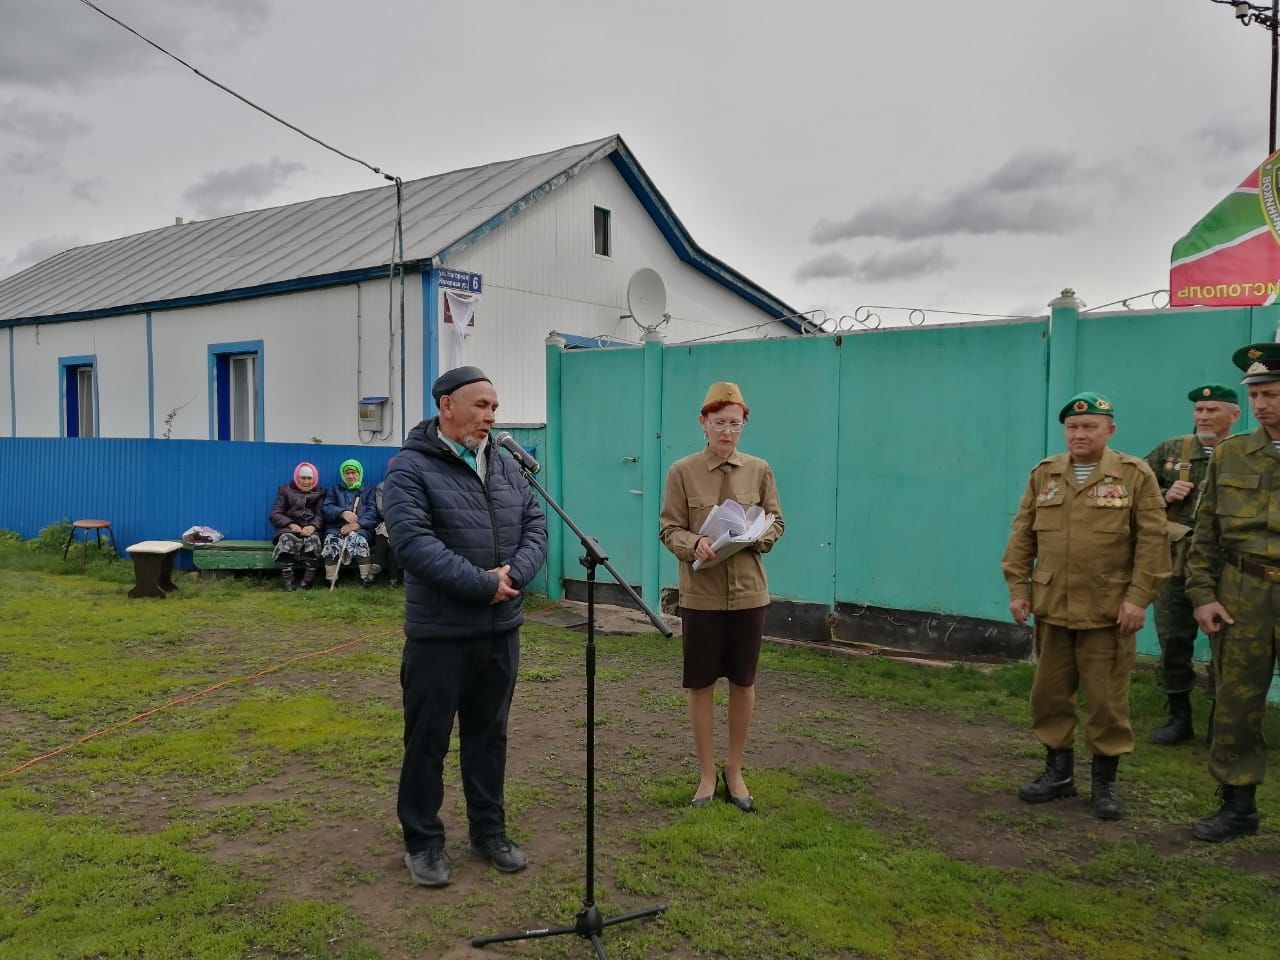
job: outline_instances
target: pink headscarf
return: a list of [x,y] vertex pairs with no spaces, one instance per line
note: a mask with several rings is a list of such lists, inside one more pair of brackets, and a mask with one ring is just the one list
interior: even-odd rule
[[311,478],[314,482],[313,489],[318,485],[318,471],[314,464],[306,461],[302,461],[296,466],[293,472],[293,483],[296,488],[301,489],[298,481],[300,476],[304,470],[309,470]]

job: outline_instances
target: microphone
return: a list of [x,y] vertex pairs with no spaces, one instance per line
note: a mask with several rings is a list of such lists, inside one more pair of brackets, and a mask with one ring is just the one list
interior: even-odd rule
[[538,461],[527,452],[509,432],[503,431],[493,438],[497,444],[503,447],[513,456],[523,469],[532,474],[538,473],[541,467]]

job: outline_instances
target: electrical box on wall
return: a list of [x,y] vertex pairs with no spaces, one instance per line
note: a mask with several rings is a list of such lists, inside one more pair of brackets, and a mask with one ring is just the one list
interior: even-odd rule
[[388,399],[386,396],[363,397],[359,403],[359,430],[380,433],[384,431],[384,417]]

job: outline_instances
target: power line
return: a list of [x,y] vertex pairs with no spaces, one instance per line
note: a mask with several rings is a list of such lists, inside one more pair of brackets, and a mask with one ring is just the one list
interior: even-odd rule
[[187,68],[203,79],[256,110],[324,148],[342,157],[358,164],[394,183],[399,183],[400,179],[361,159],[351,155],[325,142],[252,101],[224,84],[207,75],[190,63],[161,46],[121,20],[89,0],[79,0],[85,5],[143,41],[161,53]]

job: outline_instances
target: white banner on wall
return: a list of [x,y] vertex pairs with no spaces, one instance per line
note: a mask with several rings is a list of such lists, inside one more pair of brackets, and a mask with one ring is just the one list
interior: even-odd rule
[[465,340],[468,328],[474,325],[474,311],[477,299],[476,295],[449,290],[444,290],[444,322],[452,325],[454,346],[453,367],[465,365]]

